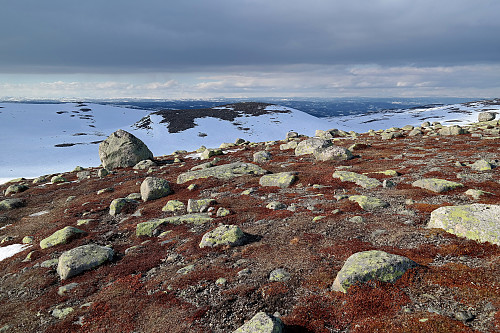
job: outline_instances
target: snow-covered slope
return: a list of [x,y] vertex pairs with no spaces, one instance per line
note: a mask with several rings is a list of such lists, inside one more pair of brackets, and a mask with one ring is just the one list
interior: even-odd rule
[[[86,167],[99,165],[98,143],[119,128],[129,131],[146,143],[155,156],[170,154],[176,150],[194,150],[203,145],[210,148],[217,147],[224,142],[234,142],[236,138],[254,141],[282,140],[288,131],[293,130],[306,135],[314,135],[315,130],[336,128],[348,131],[366,132],[370,129],[382,129],[394,126],[418,125],[425,121],[441,121],[444,125],[457,124],[466,124],[476,120],[478,112],[486,110],[500,111],[500,101],[489,101],[436,107],[373,113],[360,115],[329,118],[318,118],[301,111],[276,105],[259,105],[267,112],[255,114],[240,112],[229,120],[218,119],[212,116],[193,119],[193,126],[171,134],[164,117],[146,110],[131,109],[97,104],[80,104],[76,103],[50,104],[0,103],[0,183],[12,178],[23,177],[31,178],[36,176],[72,170],[77,164]],[[213,109],[223,111],[236,111],[233,106],[224,106]],[[148,122],[147,126],[139,126],[145,118]]]

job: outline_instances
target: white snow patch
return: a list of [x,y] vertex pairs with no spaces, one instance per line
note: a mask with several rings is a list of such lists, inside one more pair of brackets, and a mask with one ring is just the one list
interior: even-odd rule
[[44,210],[46,211],[41,211],[36,213],[30,214],[29,217],[35,217],[44,215],[49,213],[49,211],[48,211]]
[[1,261],[25,250],[25,249],[30,247],[32,245],[24,244],[13,244],[4,247],[0,247],[0,261]]

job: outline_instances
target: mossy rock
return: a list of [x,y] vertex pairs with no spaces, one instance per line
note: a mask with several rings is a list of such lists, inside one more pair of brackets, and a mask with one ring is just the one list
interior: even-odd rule
[[112,201],[110,205],[109,212],[110,215],[115,216],[125,211],[131,210],[131,209],[137,205],[137,201],[131,199],[123,198],[117,198]]
[[328,140],[323,139],[319,138],[311,138],[300,142],[295,149],[295,155],[298,156],[309,154],[313,154],[316,150],[321,149],[323,149],[332,145],[332,143]]
[[412,186],[421,188],[438,193],[444,192],[458,188],[463,187],[463,184],[442,179],[434,178],[427,178],[425,179],[421,179],[416,181],[412,183]]
[[67,181],[64,177],[60,175],[56,175],[51,178],[51,183],[55,184],[56,183],[62,183]]
[[500,205],[475,204],[470,205],[448,206],[438,208],[432,212],[429,222],[427,225],[428,228],[440,228],[452,234],[481,242],[489,242],[495,244],[500,245]]
[[48,237],[40,241],[40,248],[45,249],[54,246],[68,243],[71,240],[86,234],[86,232],[71,226],[68,226],[64,228],[55,232]]
[[199,213],[207,209],[209,205],[213,205],[217,202],[215,201],[217,200],[209,198],[207,199],[200,199],[196,200],[194,199],[190,199],[188,200],[187,211],[189,213]]
[[215,229],[203,235],[202,239],[199,245],[200,248],[209,247],[226,246],[236,246],[242,244],[245,236],[242,230],[238,226],[232,225],[221,225]]
[[10,198],[12,199],[7,199],[0,201],[0,211],[3,210],[9,210],[17,208],[24,207],[25,206],[25,202],[23,199],[15,198]]
[[470,165],[471,169],[477,171],[488,171],[493,169],[493,167],[488,161],[484,160],[479,160]]
[[12,194],[20,193],[26,191],[28,188],[29,187],[24,184],[12,184],[14,185],[10,185],[5,191],[5,196]]
[[376,179],[365,176],[367,175],[359,174],[354,172],[346,171],[335,171],[332,176],[334,178],[338,178],[342,181],[346,181],[353,182],[362,187],[365,188],[369,189],[377,187],[382,185],[382,183]]
[[185,211],[186,207],[184,203],[178,200],[169,200],[166,205],[162,208],[162,211],[167,212],[181,212]]
[[373,250],[355,253],[348,258],[341,269],[338,273],[332,286],[332,290],[346,293],[350,286],[359,283],[364,283],[370,280],[376,280],[384,282],[393,282],[399,279],[408,269],[418,266],[415,262],[408,258],[402,256],[391,254],[382,251]]

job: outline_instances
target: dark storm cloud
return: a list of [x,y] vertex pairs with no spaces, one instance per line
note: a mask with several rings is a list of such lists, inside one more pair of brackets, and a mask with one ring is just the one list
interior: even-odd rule
[[498,38],[500,31],[500,2],[496,0],[411,0],[329,1],[313,0],[306,1],[284,0],[224,0],[148,1],[124,0],[116,1],[18,0],[2,5],[0,16],[0,71],[42,73],[100,72],[117,73],[123,72],[211,70],[227,66],[248,66],[252,67],[301,64],[339,65],[346,64],[378,64],[386,66],[442,66],[483,63],[497,63],[500,59],[500,44]]

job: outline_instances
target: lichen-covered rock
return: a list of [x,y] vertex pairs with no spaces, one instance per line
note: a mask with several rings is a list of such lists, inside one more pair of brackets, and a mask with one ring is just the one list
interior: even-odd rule
[[291,274],[287,271],[285,269],[279,268],[274,270],[270,273],[269,280],[272,282],[282,282],[290,280],[291,276]]
[[263,175],[269,172],[254,164],[248,163],[236,162],[229,164],[221,165],[201,170],[190,171],[180,174],[177,179],[177,184],[182,184],[192,180],[213,177],[220,179],[227,180],[236,177],[246,175]]
[[280,202],[277,201],[273,201],[266,205],[266,208],[273,210],[282,210],[287,208],[288,207],[284,204]]
[[142,160],[153,159],[153,154],[145,144],[139,139],[133,135],[123,130],[119,129],[111,135],[99,145],[99,157],[104,168],[110,170],[122,167],[132,167]]
[[224,152],[220,149],[206,149],[201,153],[200,158],[201,160],[205,160],[210,158],[211,157],[224,154],[222,153]]
[[242,244],[245,236],[242,230],[238,226],[232,225],[221,225],[215,229],[203,235],[202,239],[199,245],[200,248],[208,247],[225,246],[236,246]]
[[213,218],[206,214],[199,213],[197,214],[189,214],[158,219],[154,219],[144,222],[137,224],[136,229],[136,236],[153,236],[156,229],[160,226],[166,224],[171,224],[178,225],[186,223],[190,224],[199,225],[211,222],[213,221]]
[[227,216],[231,214],[230,210],[227,209],[223,207],[221,207],[217,210],[216,215],[218,217],[223,217]]
[[339,160],[348,160],[353,158],[353,155],[350,150],[346,149],[342,147],[334,146],[327,146],[329,147],[317,149],[313,152],[313,156],[317,159],[316,160],[322,161]]
[[355,253],[348,258],[337,275],[332,286],[332,290],[346,293],[349,287],[357,283],[363,283],[372,280],[376,280],[384,282],[393,282],[399,279],[408,269],[418,266],[415,262],[408,258],[402,256],[391,254],[382,251],[372,250]]
[[334,178],[338,178],[342,181],[346,181],[353,182],[362,187],[368,189],[377,187],[382,185],[382,183],[376,179],[368,177],[364,175],[353,172],[347,171],[335,171],[332,176]]
[[162,208],[162,211],[167,212],[172,212],[176,213],[177,212],[181,212],[185,211],[186,207],[184,203],[178,200],[169,200],[166,205]]
[[428,228],[439,228],[443,229],[447,232],[463,237],[481,242],[490,242],[494,244],[500,245],[500,205],[475,204],[470,205],[448,206],[438,208],[432,212],[429,222],[427,225]]
[[68,181],[61,175],[56,175],[51,178],[51,183],[55,184],[58,183],[62,183]]
[[260,186],[274,186],[278,187],[283,188],[289,187],[291,185],[295,182],[297,178],[294,172],[280,172],[282,173],[271,174],[262,176],[259,181]]
[[317,149],[322,149],[327,147],[331,145],[331,141],[319,138],[311,138],[300,142],[295,149],[295,155],[298,156],[309,154],[313,154]]
[[262,163],[271,160],[272,156],[271,155],[268,151],[260,151],[253,154],[253,162],[258,163]]
[[0,211],[3,210],[9,210],[17,208],[24,207],[25,206],[25,202],[23,199],[17,198],[9,198],[11,199],[7,199],[0,201]]
[[24,184],[12,184],[14,185],[10,185],[5,191],[5,196],[12,194],[20,193],[26,191],[28,188],[29,187]]
[[438,193],[444,192],[458,188],[463,187],[463,184],[446,180],[435,178],[427,178],[425,179],[421,179],[416,181],[412,183],[412,186],[421,188]]
[[443,136],[450,135],[457,135],[466,134],[467,132],[467,130],[457,125],[451,125],[453,126],[445,127],[441,128],[438,133],[438,134]]
[[133,210],[137,204],[138,203],[134,200],[126,198],[117,198],[112,201],[110,205],[109,212],[110,215],[115,216],[123,212],[129,212]]
[[284,326],[282,322],[279,318],[269,315],[263,312],[259,312],[251,319],[242,326],[232,333],[281,333]]
[[141,197],[143,201],[148,201],[153,200],[164,197],[172,193],[169,182],[167,180],[155,177],[147,177],[141,184],[140,189]]
[[479,160],[470,165],[471,169],[475,170],[476,171],[488,171],[493,169],[493,166],[487,161],[482,159],[480,160]]
[[207,199],[197,199],[199,200],[194,199],[190,199],[188,200],[187,211],[189,213],[200,213],[206,211],[210,205],[214,205],[216,202],[216,200],[209,198]]
[[465,194],[470,196],[475,199],[478,200],[481,196],[489,194],[491,195],[493,193],[480,190],[474,189],[468,189],[465,193]]
[[494,112],[489,112],[485,111],[487,112],[480,112],[478,115],[478,121],[481,122],[485,122],[493,120],[496,118],[496,113]]
[[287,131],[286,138],[287,139],[298,138],[299,136],[299,134],[297,132],[293,131],[289,131],[288,133]]
[[86,234],[86,232],[77,228],[70,226],[68,226],[55,232],[48,237],[40,241],[40,248],[45,249],[54,246],[68,243],[71,240]]
[[369,211],[387,207],[390,205],[386,202],[380,199],[374,197],[370,197],[362,195],[354,195],[349,197],[349,200],[352,201],[356,202],[363,210]]
[[113,249],[109,247],[105,247],[93,244],[88,244],[67,251],[62,254],[59,259],[58,262],[57,272],[62,280],[64,280],[101,265],[108,261],[112,260],[114,253]]
[[298,142],[296,141],[291,141],[287,143],[285,143],[280,145],[280,150],[284,150],[293,149],[297,148],[298,144]]
[[153,167],[157,166],[157,164],[153,161],[149,159],[145,159],[147,160],[143,160],[134,165],[133,169],[138,170],[147,170]]

